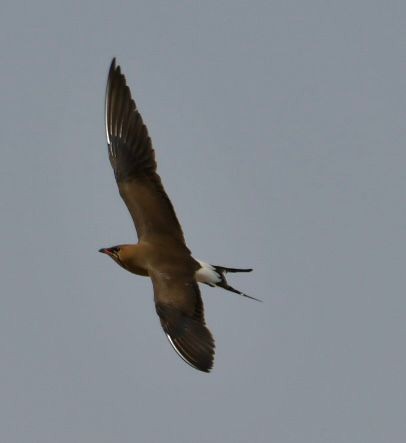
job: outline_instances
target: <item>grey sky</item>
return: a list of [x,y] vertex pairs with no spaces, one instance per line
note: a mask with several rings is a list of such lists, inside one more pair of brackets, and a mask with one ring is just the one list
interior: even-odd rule
[[[239,443],[398,442],[406,439],[405,394],[405,215],[406,3],[398,1],[224,1],[220,2],[154,1],[79,1],[66,2],[44,1],[30,2],[3,1],[0,19],[0,114],[2,158],[0,165],[1,244],[0,375],[0,441],[9,443],[206,442]],[[154,309],[150,281],[128,274],[96,251],[101,247],[136,240],[128,212],[119,197],[108,160],[103,121],[103,101],[108,66],[113,56],[117,56],[154,141],[161,176],[181,221],[194,256],[212,263],[255,268],[253,274],[234,276],[229,283],[266,302],[254,303],[217,289],[202,288],[207,322],[217,342],[216,366],[209,376],[193,370],[179,359],[166,341]]]

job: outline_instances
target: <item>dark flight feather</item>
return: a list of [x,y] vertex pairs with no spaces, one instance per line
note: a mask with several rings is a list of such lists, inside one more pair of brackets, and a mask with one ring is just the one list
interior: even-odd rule
[[185,244],[182,230],[173,207],[164,189],[160,178],[156,171],[155,153],[146,127],[132,97],[124,76],[113,58],[110,68],[106,92],[105,118],[110,160],[121,195],[132,217],[140,240],[148,237],[161,235],[173,238]]

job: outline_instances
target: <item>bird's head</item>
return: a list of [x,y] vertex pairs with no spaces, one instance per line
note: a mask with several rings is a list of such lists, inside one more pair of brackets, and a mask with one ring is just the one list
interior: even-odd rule
[[[128,271],[138,275],[148,276],[148,271],[139,263],[140,253],[138,244],[121,244],[113,247],[105,248],[100,249],[99,252],[103,253],[109,256],[120,266]],[[143,263],[142,259],[141,263]]]
[[107,255],[113,259],[116,263],[125,268],[124,263],[124,255],[123,251],[125,250],[125,245],[119,245],[110,247],[106,248],[102,248],[98,251]]

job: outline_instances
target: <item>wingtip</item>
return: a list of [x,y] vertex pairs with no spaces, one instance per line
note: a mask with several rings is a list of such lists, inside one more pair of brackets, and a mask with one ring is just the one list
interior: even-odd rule
[[119,65],[117,65],[116,61],[116,57],[113,57],[111,62],[110,65],[108,76],[109,79],[111,79],[115,71],[120,69]]
[[188,357],[188,353],[185,353],[185,350],[177,344],[175,342],[172,338],[169,333],[165,333],[166,336],[172,347],[181,359],[190,366],[195,369],[204,373],[210,373],[213,367],[214,359],[214,343],[213,346],[213,354],[209,357],[209,361],[205,362],[197,362],[190,358],[190,354]]

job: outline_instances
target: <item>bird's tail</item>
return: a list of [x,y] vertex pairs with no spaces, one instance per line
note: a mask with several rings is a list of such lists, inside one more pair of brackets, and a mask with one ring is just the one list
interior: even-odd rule
[[212,265],[215,269],[217,272],[226,273],[231,273],[246,272],[250,272],[254,270],[251,268],[229,268],[221,266],[213,265]]
[[250,268],[230,268],[222,266],[215,265],[211,265],[207,263],[199,261],[201,268],[197,271],[196,276],[197,281],[201,282],[213,287],[217,286],[229,291],[254,300],[259,301],[263,301],[248,295],[234,288],[228,284],[226,277],[226,273],[250,272],[253,270]]

